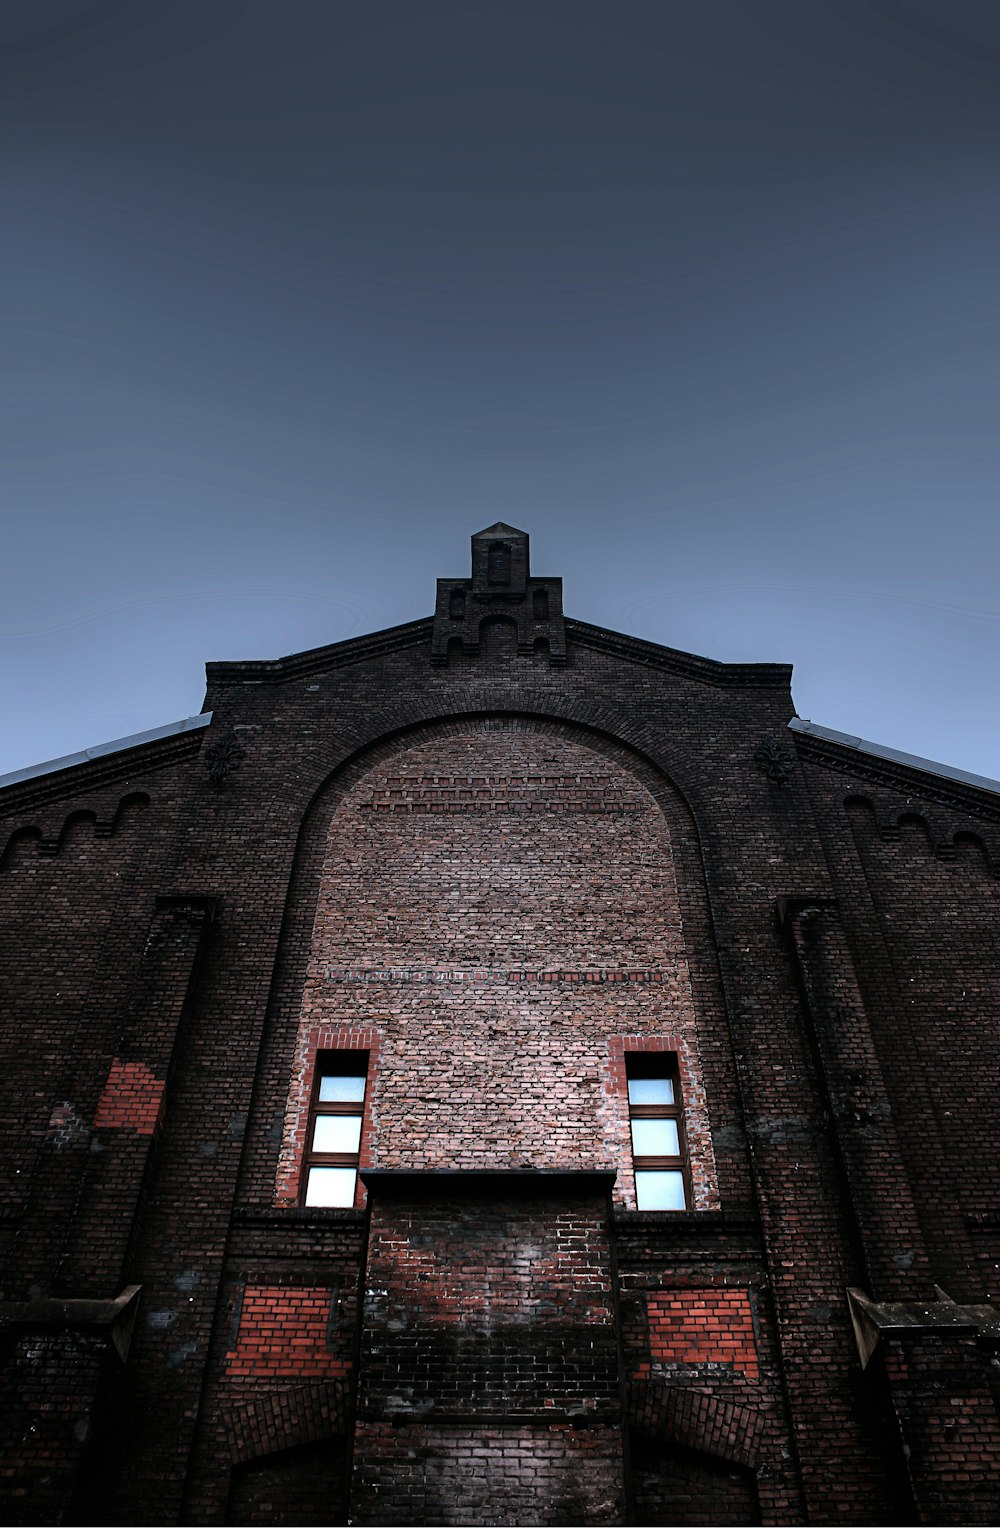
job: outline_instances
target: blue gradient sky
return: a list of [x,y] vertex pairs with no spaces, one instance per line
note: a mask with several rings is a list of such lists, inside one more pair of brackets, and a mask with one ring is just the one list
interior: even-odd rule
[[531,532],[534,571],[564,577],[569,614],[718,659],[792,661],[800,716],[991,776],[1000,775],[996,665],[1000,536],[1000,6],[988,0],[716,0],[453,4],[416,0],[5,0],[0,7],[0,491],[4,536],[1,772],[179,718],[201,708],[205,659],[274,657],[431,613],[434,577],[467,573],[469,534],[501,517]]

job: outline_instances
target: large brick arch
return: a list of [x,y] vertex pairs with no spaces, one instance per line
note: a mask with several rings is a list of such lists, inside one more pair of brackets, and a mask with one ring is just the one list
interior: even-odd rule
[[[709,922],[699,848],[690,812],[674,786],[632,749],[576,723],[532,715],[453,717],[393,735],[354,757],[318,794],[302,832],[285,931],[286,961],[279,972],[285,1035],[275,1034],[276,1080],[284,1075],[289,1104],[277,1174],[279,1204],[295,1198],[311,1058],[329,1034],[385,1028],[377,1015],[391,1015],[381,1051],[383,1102],[372,1165],[607,1165],[610,1141],[625,1205],[633,1201],[626,1115],[599,1071],[619,1040],[676,1040],[682,1068],[697,1208],[719,1204],[704,1076],[698,1053],[705,994],[693,990],[687,949],[704,952],[710,942],[692,940],[691,929]],[[431,1037],[467,1034],[468,1056],[454,1062],[447,1085],[472,1097],[484,1066],[491,1066],[499,1098],[517,1069],[526,1107],[518,1114],[509,1095],[491,1125],[441,1132],[437,1106],[404,1115],[403,1088],[413,1089],[416,1038]],[[546,1096],[560,1067],[569,1098],[556,1129],[546,1122]],[[521,1067],[520,1042],[531,1031],[535,1070]],[[289,1051],[286,1026],[293,1010],[299,1015],[295,1046]],[[395,1042],[399,1113],[391,1109]],[[712,1016],[716,1041],[726,1025],[718,1003]],[[603,1118],[591,1119],[595,1099]]]
[[662,791],[671,802],[682,802],[701,835],[713,805],[708,782],[680,749],[664,753],[662,729],[648,727],[614,705],[567,698],[554,694],[533,705],[530,697],[519,697],[518,706],[491,705],[486,709],[441,706],[440,699],[415,692],[398,698],[393,714],[394,726],[386,731],[383,717],[355,721],[355,746],[322,767],[321,756],[314,756],[316,772],[311,797],[303,819],[304,829],[316,808],[323,810],[329,791],[343,785],[354,770],[368,768],[371,760],[407,747],[423,734],[480,721],[546,729],[563,729],[588,740],[597,751],[609,751],[642,775],[648,788],[657,796]]

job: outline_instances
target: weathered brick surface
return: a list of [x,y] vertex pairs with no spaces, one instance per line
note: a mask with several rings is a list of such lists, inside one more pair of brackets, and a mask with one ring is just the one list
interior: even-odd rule
[[750,1298],[746,1290],[694,1290],[652,1293],[648,1299],[648,1322],[651,1360],[668,1365],[720,1365],[738,1371],[754,1382],[760,1378]]
[[231,1379],[251,1378],[259,1380],[294,1378],[298,1380],[346,1375],[350,1366],[334,1349],[332,1326],[336,1312],[337,1290],[323,1287],[246,1286],[239,1307],[236,1344],[227,1357],[227,1370]]
[[145,1064],[140,1062],[124,1062],[115,1057],[107,1081],[99,1099],[93,1122],[95,1128],[120,1128],[133,1130],[142,1135],[153,1135],[162,1121],[165,1080],[157,1078]]
[[606,1200],[601,1191],[582,1189],[557,1198],[544,1188],[515,1201],[501,1187],[481,1183],[454,1200],[429,1189],[415,1201],[383,1188],[372,1210],[366,1276],[360,1404],[365,1415],[403,1419],[439,1413],[515,1417],[552,1411],[562,1417],[621,1411]]
[[366,1465],[352,1492],[352,1522],[359,1524],[597,1525],[623,1521],[622,1475],[613,1460],[621,1439],[604,1428],[574,1428],[569,1425],[491,1428],[425,1425],[396,1430],[387,1424],[360,1423],[357,1442]]
[[[371,1166],[526,1167],[616,1166],[622,1203],[634,1205],[622,1055],[622,1041],[662,1043],[665,1028],[681,1059],[686,1122],[698,1207],[711,1208],[718,1198],[689,972],[669,832],[655,801],[634,777],[579,743],[545,729],[484,722],[400,751],[389,767],[365,775],[337,806],[324,849],[282,1157],[278,1169],[280,1195],[291,1182],[318,1037],[325,1025],[328,1043],[352,1043],[344,1019],[352,1019],[357,1034],[381,1036],[377,1093],[370,1122]],[[467,782],[447,812],[419,808],[456,778]],[[399,792],[401,812],[376,808],[385,791]]]
[[[606,1262],[635,1428],[672,1450],[666,1470],[636,1466],[653,1517],[756,1512],[768,1522],[980,1521],[995,1513],[998,1440],[981,1349],[914,1341],[904,1363],[859,1365],[844,1287],[920,1305],[939,1283],[960,1302],[996,1301],[1000,1235],[996,1068],[997,797],[788,731],[788,670],[712,663],[563,619],[556,580],[528,582],[526,548],[509,562],[510,585],[451,579],[432,620],[274,663],[210,666],[211,727],[12,786],[0,798],[6,1023],[0,1041],[0,1235],[5,1253],[4,1312],[37,1297],[113,1299],[127,1282],[143,1285],[130,1356],[78,1381],[79,1332],[23,1332],[9,1349],[10,1416],[35,1428],[8,1437],[7,1493],[44,1476],[43,1507],[7,1495],[7,1516],[154,1523],[291,1520],[324,1490],[343,1504],[362,1322],[366,1211],[297,1208],[309,1086],[318,1052],[348,1046],[371,1053],[361,1169],[612,1169],[617,1172]],[[361,1419],[366,1442],[354,1509],[360,1521],[453,1521],[470,1499],[484,1521],[621,1521],[620,1482],[600,1428],[504,1417],[475,1423]],[[634,1211],[623,1066],[630,1048],[658,1046],[678,1056],[695,1190],[690,1214],[654,1217]],[[269,1341],[241,1346],[239,1300],[280,1292]],[[243,753],[237,771],[214,785],[202,750],[231,730]],[[713,1450],[723,1434],[755,1439],[752,1465],[734,1455],[722,1476]],[[321,1353],[313,1292],[337,1289],[335,1328]],[[661,1321],[727,1315],[708,1342]],[[786,781],[771,780],[756,758],[764,741],[787,753]],[[434,1262],[416,1292],[426,1325],[444,1266]],[[503,602],[525,597],[511,626]]]

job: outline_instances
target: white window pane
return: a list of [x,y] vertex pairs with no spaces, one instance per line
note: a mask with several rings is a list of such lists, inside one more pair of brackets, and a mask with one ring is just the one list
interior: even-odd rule
[[359,1149],[362,1121],[361,1116],[319,1116],[316,1118],[311,1149],[316,1152],[356,1153]]
[[672,1105],[674,1101],[674,1086],[671,1078],[662,1077],[658,1078],[629,1078],[628,1083],[629,1103],[636,1105]]
[[635,1175],[637,1206],[639,1210],[682,1210],[686,1208],[683,1174],[678,1171],[637,1171]]
[[633,1152],[636,1156],[680,1156],[680,1151],[677,1120],[671,1119],[633,1119],[631,1123]]
[[323,1075],[320,1080],[319,1102],[363,1102],[365,1087],[365,1076]]
[[338,1207],[352,1207],[354,1203],[356,1172],[354,1168],[324,1167],[313,1167],[309,1171],[305,1204],[309,1206]]

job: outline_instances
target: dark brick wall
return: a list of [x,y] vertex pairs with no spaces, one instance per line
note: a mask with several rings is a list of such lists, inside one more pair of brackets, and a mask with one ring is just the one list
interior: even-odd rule
[[[484,1173],[441,1188],[421,1174],[370,1176],[372,1202],[365,1285],[353,1511],[359,1522],[448,1520],[469,1522],[619,1522],[624,1509],[621,1397],[606,1185],[593,1187],[590,1174],[566,1174],[562,1189],[519,1179],[520,1194]],[[419,1469],[411,1481],[406,1458],[434,1459],[433,1471]],[[384,1423],[391,1422],[402,1441],[386,1450]],[[411,1490],[422,1495],[424,1517],[412,1517]],[[585,1458],[587,1480],[573,1478]]]
[[[142,1523],[306,1520],[320,1491],[343,1516],[352,1447],[357,1521],[472,1521],[703,1520],[707,1501],[733,1521],[980,1521],[995,1513],[996,1416],[974,1327],[954,1348],[917,1338],[894,1363],[861,1367],[844,1294],[854,1284],[875,1301],[995,1300],[1000,1247],[995,1086],[998,798],[791,734],[787,669],[713,664],[562,619],[557,580],[530,580],[525,553],[504,587],[485,581],[483,610],[558,622],[565,667],[489,628],[478,651],[449,649],[443,621],[466,620],[478,585],[451,579],[433,664],[431,620],[274,664],[210,665],[211,727],[9,788],[0,799],[6,1017],[0,1070],[8,1461],[8,1517]],[[366,1047],[373,1056],[362,1170],[616,1170],[613,1217],[600,1234],[619,1397],[645,1450],[622,1507],[623,1427],[544,1417],[563,1392],[529,1378],[538,1413],[391,1421],[364,1413],[354,1446],[359,1352],[370,1351],[378,1306],[359,1297],[389,1255],[388,1223],[365,1210],[297,1209],[308,1088],[318,1049]],[[695,1188],[691,1214],[652,1217],[634,1211],[622,1059],[647,1044],[678,1053]],[[122,1358],[100,1313],[132,1282],[142,1285],[140,1315]],[[237,770],[213,784],[202,752],[230,731],[243,753]],[[437,1247],[414,1298],[422,1321],[447,1283]],[[50,1296],[93,1304],[53,1333]],[[762,742],[786,752],[783,783],[760,766]],[[470,1268],[456,1311],[487,1276],[484,1259]],[[543,1333],[520,1356],[548,1354]],[[537,1206],[540,1247],[553,1226]]]
[[468,1427],[427,1425],[397,1430],[387,1424],[361,1424],[359,1432],[367,1465],[353,1491],[352,1521],[361,1524],[398,1524],[565,1525],[598,1524],[621,1521],[620,1473],[613,1460],[620,1445],[620,1433],[606,1428],[578,1429],[564,1423],[551,1426]]
[[633,1483],[635,1509],[632,1521],[638,1525],[700,1524],[715,1528],[719,1525],[758,1524],[762,1521],[754,1478],[750,1470],[694,1452],[650,1442],[637,1434],[632,1443]]

